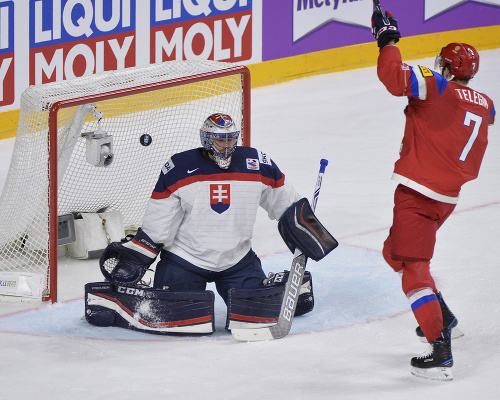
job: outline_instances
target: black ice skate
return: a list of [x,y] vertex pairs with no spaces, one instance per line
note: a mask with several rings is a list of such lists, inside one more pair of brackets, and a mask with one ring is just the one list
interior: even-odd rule
[[444,328],[441,333],[441,337],[431,342],[429,351],[419,356],[411,358],[411,362],[412,368],[411,373],[415,376],[427,379],[447,381],[453,379],[452,371],[453,361],[451,346],[450,328]]
[[[443,328],[451,328],[451,339],[455,339],[459,337],[464,336],[464,333],[457,327],[458,321],[454,314],[451,311],[444,301],[444,300],[440,291],[437,295],[440,304],[443,317]],[[419,325],[416,329],[416,333],[422,342],[427,343],[427,339]]]

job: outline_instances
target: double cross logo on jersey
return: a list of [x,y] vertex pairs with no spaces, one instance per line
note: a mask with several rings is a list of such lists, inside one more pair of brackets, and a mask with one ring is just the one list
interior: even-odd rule
[[219,214],[221,214],[229,209],[230,205],[230,184],[210,184],[210,206],[213,210]]

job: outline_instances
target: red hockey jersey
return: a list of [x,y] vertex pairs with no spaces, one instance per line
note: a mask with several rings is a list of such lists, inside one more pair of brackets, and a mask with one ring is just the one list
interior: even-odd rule
[[396,162],[393,176],[394,180],[417,191],[435,200],[456,204],[462,184],[477,177],[488,141],[488,125],[494,123],[495,113],[493,102],[489,97],[470,88],[453,82],[448,82],[442,75],[423,66],[412,67],[402,62],[400,51],[396,46],[384,46],[380,52],[377,71],[379,78],[391,94],[398,96],[408,96],[408,105],[405,110],[406,118],[406,125],[399,158]]

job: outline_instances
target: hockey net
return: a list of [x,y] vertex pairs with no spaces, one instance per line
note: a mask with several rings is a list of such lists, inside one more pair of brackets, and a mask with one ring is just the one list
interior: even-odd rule
[[[247,67],[213,61],[171,61],[162,63],[108,72],[70,80],[29,87],[21,96],[21,108],[17,135],[10,166],[0,201],[0,282],[5,287],[0,293],[0,299],[12,299],[8,288],[18,286],[13,296],[57,302],[57,277],[58,241],[58,216],[119,210],[126,230],[133,230],[140,226],[147,203],[162,167],[172,154],[200,146],[199,130],[203,122],[210,114],[218,112],[229,114],[241,129],[240,144],[250,145],[250,75]],[[112,137],[113,162],[107,167],[92,165],[88,160],[88,134],[103,131]],[[149,145],[141,144],[140,137],[146,133],[153,139]]]

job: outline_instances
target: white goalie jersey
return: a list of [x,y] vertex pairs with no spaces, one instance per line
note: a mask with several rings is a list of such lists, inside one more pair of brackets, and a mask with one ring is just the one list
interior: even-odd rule
[[142,229],[155,243],[163,244],[164,249],[203,269],[217,272],[230,268],[243,258],[251,248],[251,239],[259,205],[265,209],[270,219],[277,220],[287,208],[301,197],[285,179],[284,175],[270,158],[264,153],[249,147],[237,147],[228,169],[222,170],[211,160],[204,157],[201,148],[190,150],[174,155],[164,166],[149,202],[143,220]]

